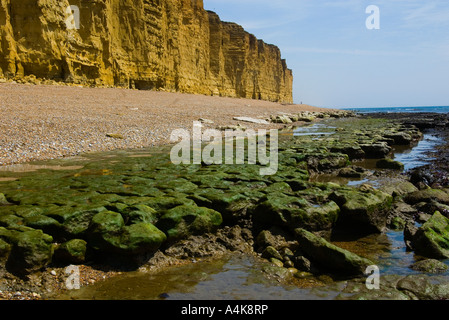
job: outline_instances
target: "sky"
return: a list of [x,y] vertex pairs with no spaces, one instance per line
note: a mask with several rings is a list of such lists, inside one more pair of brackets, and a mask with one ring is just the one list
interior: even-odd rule
[[[204,0],[204,7],[217,13],[223,21],[235,22],[241,25],[249,32],[268,43],[277,45],[294,75],[293,93],[295,103],[303,103],[321,107],[338,108],[427,106],[449,106],[449,1],[445,0]],[[373,5],[379,9],[378,19],[374,16],[375,12],[366,10]],[[367,19],[369,27],[379,20],[378,29],[367,28]]]

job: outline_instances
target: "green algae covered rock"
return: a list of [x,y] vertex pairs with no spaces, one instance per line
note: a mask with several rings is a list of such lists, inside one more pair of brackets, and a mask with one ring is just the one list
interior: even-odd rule
[[139,222],[125,226],[125,222],[121,214],[113,211],[105,211],[99,213],[93,217],[90,225],[88,229],[88,243],[94,250],[108,253],[113,253],[123,255],[132,255],[150,252],[158,249],[166,239],[166,235],[152,224],[144,222]]
[[86,257],[87,245],[87,241],[80,239],[73,239],[68,241],[61,244],[55,249],[54,256],[58,261],[63,262],[69,264],[79,264],[84,262]]
[[415,264],[411,265],[411,269],[427,273],[437,274],[440,273],[444,273],[449,268],[448,265],[441,261],[434,259],[426,259],[413,263]]
[[223,190],[211,188],[198,190],[195,194],[190,197],[198,205],[196,206],[205,207],[217,211],[222,215],[223,220],[227,223],[237,223],[247,217],[247,209],[253,205],[255,201],[252,195],[255,193],[249,194],[249,188],[242,187],[231,190]]
[[51,235],[55,237],[58,237],[62,235],[63,231],[62,225],[56,220],[48,216],[44,215],[34,215],[32,216],[26,217],[24,220],[25,225],[34,229],[39,229],[43,231],[43,232]]
[[120,213],[115,212],[111,211],[105,211],[98,213],[92,218],[87,231],[88,237],[89,245],[95,249],[99,250],[103,250],[110,251],[118,245],[118,236],[121,230],[125,225],[124,221]]
[[3,193],[0,193],[0,205],[6,205],[10,204]]
[[126,225],[131,225],[137,223],[155,223],[158,217],[158,213],[152,208],[146,205],[140,204],[136,204],[138,205],[127,206],[119,211],[121,213]]
[[8,259],[6,264],[8,269],[15,273],[26,274],[36,271],[44,267],[51,262],[53,254],[53,248],[52,244],[53,240],[51,236],[44,233],[40,230],[35,230],[30,228],[24,227],[16,229],[7,229],[3,227],[0,227],[0,238],[5,242],[10,244],[11,248]]
[[388,169],[402,171],[404,170],[404,166],[402,163],[389,158],[384,158],[386,159],[382,159],[376,162],[376,167],[382,169]]
[[340,209],[335,202],[331,201],[321,204],[312,204],[305,199],[296,196],[292,196],[281,193],[273,193],[265,196],[260,201],[252,210],[253,220],[254,224],[259,228],[265,228],[273,226],[277,226],[286,228],[290,230],[297,228],[303,228],[310,231],[325,232],[329,232],[332,228],[337,220]]
[[306,230],[299,228],[295,230],[295,236],[298,241],[300,250],[311,260],[325,269],[337,272],[340,274],[349,275],[363,275],[365,272],[367,267],[374,264],[373,262],[365,258],[359,256],[349,251],[336,246],[322,238]]
[[443,190],[442,189],[438,189],[426,188],[428,189],[420,190],[416,191],[407,195],[404,199],[407,203],[412,204],[416,204],[422,202],[429,202],[433,200],[440,203],[445,204],[449,204],[449,194]]
[[329,197],[331,199],[337,203],[341,210],[338,223],[341,226],[350,228],[354,228],[362,233],[372,233],[381,232],[386,228],[388,213],[388,211],[391,207],[393,200],[392,196],[381,191],[369,187],[365,188],[362,187],[358,189],[346,188],[342,188],[333,192]]
[[[84,210],[80,210],[71,212],[70,208],[67,208],[68,212],[67,216],[63,210],[61,213],[63,216],[64,221],[62,222],[64,231],[67,235],[67,238],[80,238],[84,237],[87,230],[94,216],[100,212],[107,211],[105,207],[100,207],[92,209]],[[51,217],[56,219],[56,217],[52,216]]]
[[2,239],[0,237],[0,261],[7,260],[8,257],[11,250],[11,245]]
[[157,227],[150,223],[140,222],[124,227],[120,235],[119,245],[120,251],[121,251],[127,254],[132,254],[132,255],[156,251],[167,239],[166,234],[157,228]]
[[429,220],[420,227],[412,237],[412,246],[416,253],[425,257],[439,259],[445,259],[449,258],[449,219],[437,211]]
[[165,232],[169,241],[182,239],[187,237],[190,235],[196,235],[215,231],[223,222],[221,214],[214,210],[208,208],[189,205],[182,205],[168,210],[158,221],[156,225],[159,229]]

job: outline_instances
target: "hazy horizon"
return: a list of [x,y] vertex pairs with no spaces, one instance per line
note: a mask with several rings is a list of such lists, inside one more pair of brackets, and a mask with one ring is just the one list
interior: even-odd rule
[[[236,22],[260,39],[279,47],[288,66],[294,72],[294,102],[330,108],[445,106],[449,105],[448,75],[449,71],[449,35],[446,31],[449,26],[449,3],[441,0],[424,1],[412,0],[384,0],[374,1],[346,0],[281,0],[275,1],[261,0],[229,1],[213,0],[204,0],[205,8],[216,12],[222,20]],[[368,30],[366,22],[373,12],[365,12],[370,5],[376,5],[380,11],[380,29]]]

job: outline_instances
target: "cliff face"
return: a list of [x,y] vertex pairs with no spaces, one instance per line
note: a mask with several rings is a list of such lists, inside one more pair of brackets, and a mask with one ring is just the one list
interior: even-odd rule
[[[205,11],[202,0],[19,0],[0,0],[0,77],[19,78],[31,75],[42,78],[81,84],[128,87],[140,89],[160,89],[190,93],[259,99],[283,102],[292,102],[292,72],[287,67],[278,48],[264,43],[245,31],[237,24],[222,22],[216,13]],[[79,29],[70,28],[70,14],[66,11],[70,5],[79,7]]]

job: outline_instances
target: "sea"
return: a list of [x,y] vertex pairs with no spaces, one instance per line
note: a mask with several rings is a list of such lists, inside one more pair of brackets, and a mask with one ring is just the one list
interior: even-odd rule
[[343,110],[347,110],[356,112],[361,114],[366,113],[449,113],[449,106],[423,106],[421,107],[383,107],[361,108],[343,108]]

